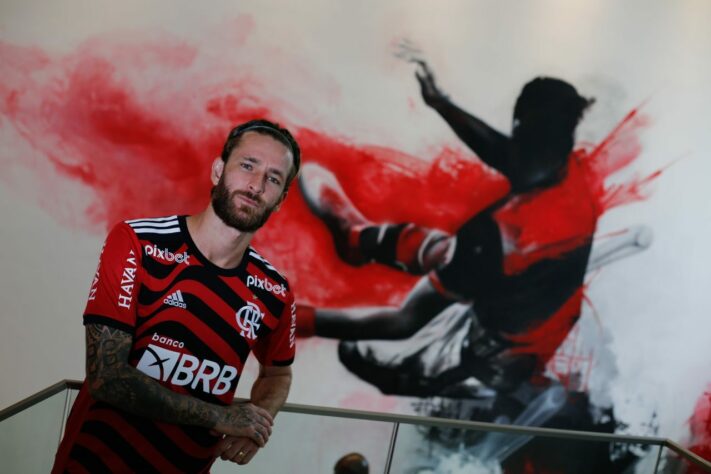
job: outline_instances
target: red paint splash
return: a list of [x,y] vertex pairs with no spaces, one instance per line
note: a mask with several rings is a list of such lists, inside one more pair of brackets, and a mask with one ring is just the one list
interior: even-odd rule
[[[0,87],[0,114],[3,130],[34,149],[33,157],[12,155],[12,146],[4,151],[0,167],[27,166],[35,176],[43,194],[51,198],[42,204],[61,219],[66,214],[83,213],[94,231],[131,217],[197,212],[206,205],[209,191],[208,169],[211,159],[218,155],[225,136],[233,124],[257,117],[267,117],[289,125],[302,147],[304,162],[318,162],[334,172],[357,207],[372,221],[411,222],[452,232],[473,215],[508,193],[508,182],[464,150],[443,145],[434,157],[415,157],[387,147],[368,145],[283,120],[289,105],[266,94],[260,80],[247,73],[228,72],[221,58],[212,64],[202,51],[178,41],[168,40],[129,44],[101,40],[88,41],[66,56],[52,56],[38,49],[0,43],[0,69],[4,79]],[[310,213],[294,185],[284,207],[256,237],[254,245],[289,276],[301,301],[320,306],[363,305],[399,302],[415,281],[411,276],[376,265],[353,269],[338,260],[325,226]],[[590,213],[593,223],[565,231],[576,237],[592,234],[595,220],[609,208],[643,198],[643,188],[652,177],[607,186],[607,178],[636,159],[641,151],[637,135],[645,120],[634,110],[597,146],[583,146],[574,153],[570,182],[592,197],[595,207]],[[525,225],[532,232],[519,234],[521,248],[535,253],[551,251],[540,243],[559,236],[542,236],[543,228]],[[57,179],[82,185],[82,199],[64,198],[58,191]],[[522,225],[512,217],[512,225]]]
[[593,368],[594,356],[592,349],[586,350],[580,348],[580,343],[583,339],[581,335],[580,326],[575,325],[559,348],[556,351],[546,365],[546,370],[553,374],[558,381],[569,391],[583,392],[587,392],[589,386],[591,373]]
[[[689,447],[691,451],[708,461],[711,462],[711,384],[698,400],[692,416],[690,420],[690,428],[692,440]],[[705,471],[695,466],[690,466],[687,471],[689,473],[701,473]]]
[[545,363],[551,358],[570,332],[579,315],[583,297],[583,287],[576,291],[553,315],[537,326],[521,335],[513,334],[507,336],[507,338],[518,345],[510,350],[510,354],[537,354],[541,363]]

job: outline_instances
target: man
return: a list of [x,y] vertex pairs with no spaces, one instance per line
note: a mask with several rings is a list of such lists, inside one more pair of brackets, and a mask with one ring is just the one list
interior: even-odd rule
[[[292,377],[290,366],[294,357],[295,307],[287,280],[249,245],[254,234],[281,205],[300,165],[300,149],[288,131],[266,120],[253,120],[231,130],[220,156],[213,161],[210,176],[213,185],[211,203],[198,215],[128,220],[115,226],[106,239],[84,315],[86,330],[86,379],[72,409],[52,472],[207,472],[217,456],[245,465],[269,439],[274,417],[287,397]],[[233,404],[234,391],[249,353],[253,350],[261,366],[252,388],[250,402]]]
[[354,453],[349,453],[341,457],[334,466],[334,474],[369,474],[369,464],[366,458],[360,453],[352,452]]
[[[572,85],[557,79],[539,77],[526,84],[516,102],[511,136],[504,135],[452,103],[437,87],[432,74],[422,60],[417,75],[424,101],[441,115],[457,135],[487,164],[509,179],[509,195],[468,219],[454,236],[411,223],[377,224],[369,221],[349,200],[331,172],[311,164],[300,177],[301,190],[312,211],[325,222],[332,234],[338,255],[355,266],[373,261],[423,276],[399,307],[327,309],[302,308],[299,333],[342,339],[338,355],[347,368],[385,393],[421,396],[441,395],[470,376],[499,392],[512,392],[536,374],[542,374],[544,366],[578,319],[582,302],[582,286],[598,215],[583,169],[572,153],[576,126],[592,101],[580,96]],[[378,346],[352,342],[367,339],[407,339],[416,334],[423,340],[409,348],[385,355],[378,354]],[[435,323],[434,318],[447,310],[449,315]]]

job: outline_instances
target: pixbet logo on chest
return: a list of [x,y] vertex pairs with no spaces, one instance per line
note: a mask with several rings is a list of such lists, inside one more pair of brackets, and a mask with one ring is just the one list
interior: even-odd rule
[[175,254],[170,251],[166,248],[160,249],[155,245],[146,245],[144,248],[146,255],[153,256],[157,258],[168,262],[185,263],[186,265],[190,265],[189,261],[190,255],[188,255],[186,250],[182,253]]
[[247,278],[247,287],[256,287],[270,292],[276,295],[285,296],[286,294],[286,287],[282,284],[278,285],[272,284],[269,280],[265,279],[261,279],[253,275],[249,275]]

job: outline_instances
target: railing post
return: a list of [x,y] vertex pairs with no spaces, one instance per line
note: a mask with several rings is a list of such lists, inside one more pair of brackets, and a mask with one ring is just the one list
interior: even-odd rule
[[384,474],[389,474],[392,466],[392,458],[393,460],[395,446],[400,423],[398,422],[394,422],[388,452],[386,463],[384,471]]
[[67,386],[65,389],[65,400],[64,407],[62,415],[62,420],[60,426],[59,438],[58,445],[61,443],[64,433],[68,416],[68,413],[70,409],[70,401],[71,389]]
[[662,451],[665,448],[663,447],[665,446],[662,445],[658,446],[658,453],[656,461],[654,470],[654,474],[656,474],[658,473],[659,465],[661,457]]

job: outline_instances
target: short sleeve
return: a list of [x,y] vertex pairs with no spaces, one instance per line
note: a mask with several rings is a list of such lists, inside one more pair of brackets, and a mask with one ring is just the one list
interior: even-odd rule
[[278,322],[277,326],[264,338],[258,341],[253,349],[255,355],[261,364],[265,366],[288,366],[292,364],[295,356],[296,342],[296,305],[294,299],[293,293],[289,290],[285,303],[284,308]]
[[84,324],[102,324],[132,333],[135,327],[136,319],[136,300],[140,285],[141,251],[136,235],[126,223],[120,223],[113,228],[108,235],[101,252],[98,266],[92,281],[87,303],[83,317]]

